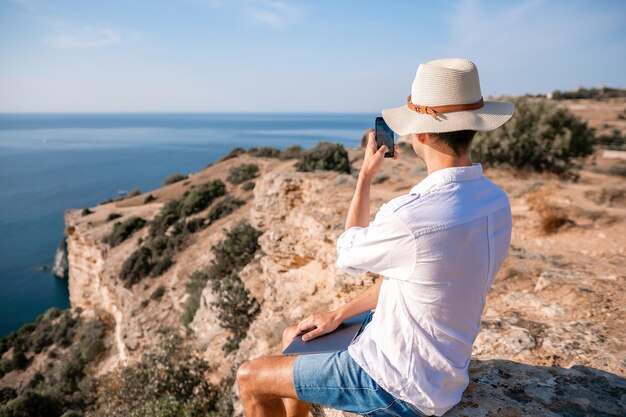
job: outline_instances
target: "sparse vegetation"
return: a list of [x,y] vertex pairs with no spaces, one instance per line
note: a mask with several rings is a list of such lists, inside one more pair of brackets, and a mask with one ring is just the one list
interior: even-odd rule
[[241,221],[228,231],[224,240],[211,247],[215,257],[210,267],[193,272],[187,288],[189,295],[182,321],[188,325],[193,319],[198,308],[202,289],[210,282],[212,290],[217,296],[218,301],[212,304],[217,310],[221,326],[229,330],[233,333],[223,347],[226,352],[236,350],[255,316],[259,313],[260,308],[256,299],[251,296],[236,272],[242,268],[250,261],[259,247],[258,240],[261,233],[246,222]]
[[156,196],[155,198],[152,194],[149,194],[144,200],[144,204],[146,204],[156,200]]
[[123,217],[122,215],[118,213],[113,212],[109,214],[106,219],[107,222]]
[[213,385],[209,382],[209,373],[212,369],[206,361],[196,356],[185,346],[181,337],[172,328],[160,330],[160,339],[157,345],[144,353],[138,363],[115,370],[101,378],[97,393],[96,410],[93,417],[141,417],[145,416],[162,417],[184,416],[189,417],[220,417],[228,415],[228,408],[223,408],[230,402],[228,398],[224,399],[223,388]]
[[572,159],[589,155],[593,150],[592,146],[593,134],[585,122],[568,111],[547,100],[530,100],[526,98],[511,98],[515,105],[515,113],[511,120],[496,130],[477,133],[472,147],[473,159],[487,166],[507,165],[520,169],[532,169],[539,172],[546,171],[564,175],[569,174]]
[[150,236],[153,237],[159,236],[164,234],[168,228],[183,217],[196,213],[204,209],[210,205],[214,199],[226,193],[225,184],[217,178],[191,190],[187,190],[181,198],[167,202],[157,217],[151,222],[150,229]]
[[603,145],[607,147],[612,148],[620,149],[626,146],[626,135],[622,134],[622,132],[616,129],[614,129],[611,134],[606,134],[598,136],[595,138],[594,142],[599,145]]
[[136,188],[127,193],[125,193],[114,199],[115,198],[109,198],[105,200],[100,202],[99,204],[106,204],[111,202],[120,201],[129,198],[137,196],[141,194],[141,191]]
[[211,222],[213,222],[230,214],[241,206],[245,204],[245,201],[233,197],[230,194],[225,196],[222,200],[213,206],[210,210],[207,217]]
[[4,347],[17,347],[22,356],[27,352],[38,353],[44,348],[56,344],[63,348],[61,355],[55,350],[53,355],[47,355],[55,361],[49,362],[49,366],[36,373],[20,393],[13,390],[3,390],[0,406],[0,416],[54,416],[67,415],[72,410],[84,410],[94,401],[95,381],[85,374],[86,365],[98,360],[104,350],[104,324],[95,318],[83,319],[79,315],[74,317],[70,310],[60,311],[54,307],[38,317],[36,322],[25,325],[22,329],[7,336],[1,342]]
[[88,208],[84,208],[81,212],[81,216],[86,216],[93,213],[93,211]]
[[[246,153],[245,149],[240,147],[236,147],[236,148],[231,149],[231,151],[226,155],[218,160],[218,162],[219,162],[234,158]],[[211,164],[206,167],[213,165]]]
[[232,332],[232,335],[227,338],[227,342],[222,348],[227,353],[237,350],[241,341],[245,338],[249,327],[254,318],[260,313],[260,306],[255,298],[250,296],[249,291],[237,273],[233,269],[230,273],[223,277],[212,281],[212,290],[217,296],[217,300],[211,304],[217,309],[217,316],[220,321],[220,326]]
[[245,191],[247,191],[251,190],[255,188],[255,182],[253,181],[248,181],[241,185],[241,189]]
[[139,217],[134,216],[123,222],[118,221],[114,225],[112,232],[108,236],[104,238],[104,242],[114,247],[118,245],[131,236],[131,235],[145,226],[147,222],[143,219]]
[[134,189],[120,197],[119,200],[124,199],[131,198],[137,196],[141,194],[141,191],[138,189],[136,188]]
[[569,91],[564,91],[554,90],[551,97],[555,100],[582,99],[602,99],[622,97],[626,97],[626,89],[604,87],[599,88],[578,88],[577,90]]
[[351,173],[351,168],[347,152],[341,144],[323,141],[317,144],[314,148],[306,150],[303,154],[301,160],[296,166],[297,171],[301,171],[308,172],[318,170],[327,170],[340,172]]
[[246,163],[238,166],[230,168],[228,177],[227,178],[228,181],[233,184],[239,184],[246,181],[250,180],[256,177],[259,171],[259,168],[257,164],[250,163]]
[[167,186],[187,179],[189,177],[186,175],[180,174],[175,174],[171,175],[163,181],[163,186]]
[[185,246],[189,235],[205,227],[207,223],[202,219],[194,219],[187,221],[185,217],[203,210],[211,204],[214,199],[225,194],[225,184],[220,180],[212,180],[184,193],[181,198],[167,202],[156,217],[150,223],[149,237],[141,245],[123,264],[120,274],[120,278],[128,288],[148,276],[158,276],[165,272],[173,263],[174,255]]
[[284,151],[280,154],[279,158],[283,160],[290,159],[301,159],[304,151],[303,148],[299,145],[291,145]]
[[599,190],[589,190],[585,192],[585,196],[593,201],[599,205],[606,205],[610,207],[616,207],[623,204],[626,200],[626,189],[622,188],[615,188],[610,187],[606,188],[603,188]]
[[248,149],[247,153],[252,156],[256,157],[260,157],[279,158],[281,152],[279,149],[272,147],[255,147]]
[[569,217],[564,209],[549,201],[548,194],[552,191],[548,188],[544,188],[528,196],[526,200],[533,211],[537,212],[540,218],[540,228],[543,233],[547,235],[556,233],[564,227],[564,226],[573,225],[574,223]]
[[150,299],[155,300],[160,300],[165,293],[165,287],[162,285],[161,285],[154,290],[150,297]]

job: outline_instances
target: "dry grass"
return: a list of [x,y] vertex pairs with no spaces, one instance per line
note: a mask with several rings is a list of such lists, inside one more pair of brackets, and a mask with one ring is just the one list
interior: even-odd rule
[[585,196],[599,205],[605,205],[611,207],[615,207],[624,204],[625,200],[626,193],[625,189],[621,188],[603,188],[600,190],[589,190],[585,192]]
[[540,228],[543,233],[547,235],[556,233],[563,228],[575,224],[569,217],[567,213],[564,209],[549,201],[549,194],[555,191],[550,187],[544,187],[539,190],[527,196],[527,201],[531,210],[535,211],[540,217]]

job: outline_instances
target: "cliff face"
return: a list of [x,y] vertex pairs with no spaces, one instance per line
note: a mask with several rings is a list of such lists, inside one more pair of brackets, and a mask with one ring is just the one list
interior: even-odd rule
[[[215,365],[215,381],[230,373],[231,365],[263,354],[279,354],[282,329],[312,313],[338,307],[375,281],[377,275],[350,276],[335,269],[336,240],[344,228],[345,218],[355,185],[355,176],[330,172],[298,173],[291,162],[243,155],[217,163],[190,177],[189,183],[181,182],[151,192],[157,200],[144,205],[144,195],[95,207],[92,214],[82,217],[77,209],[66,212],[66,229],[68,237],[70,295],[72,306],[106,311],[115,321],[115,349],[97,372],[102,373],[136,358],[156,340],[155,332],[161,325],[177,328],[204,358]],[[600,388],[593,373],[566,370],[575,363],[625,376],[623,336],[625,297],[622,290],[626,278],[625,207],[606,204],[592,194],[607,189],[625,193],[622,179],[585,170],[578,183],[565,183],[551,177],[530,174],[520,178],[505,170],[485,170],[485,174],[505,189],[512,203],[514,228],[512,247],[488,297],[482,330],[474,346],[474,358],[483,361],[504,358],[529,365],[504,362],[474,362],[475,375],[492,375],[486,379],[477,377],[457,415],[484,415],[503,406],[520,407],[515,398],[518,388],[503,389],[497,397],[484,383],[505,387],[506,373],[528,371],[526,385],[537,384],[527,396],[541,398],[541,378],[552,372],[541,367],[533,373],[530,365],[546,365],[563,368],[555,378],[582,373],[579,380]],[[192,236],[189,246],[175,256],[174,265],[158,278],[147,278],[127,289],[118,278],[122,263],[138,246],[137,240],[147,235],[146,227],[113,249],[101,242],[113,226],[105,218],[112,212],[151,220],[166,202],[181,195],[188,188],[219,177],[227,184],[228,192],[246,201],[243,207]],[[203,291],[199,308],[187,331],[180,319],[187,296],[185,288],[193,271],[208,266],[212,259],[211,246],[223,238],[225,230],[244,217],[262,232],[256,257],[238,274],[262,307],[238,350],[225,357],[220,348],[229,334],[220,325],[210,305],[215,296],[208,285]],[[372,188],[371,216],[385,202],[407,191],[427,174],[420,160],[402,152],[398,161],[385,161],[378,182]],[[259,164],[260,173],[253,191],[244,191],[225,180],[229,168],[251,162]],[[570,221],[551,235],[542,231],[543,213],[537,201],[556,207]],[[353,167],[360,166],[362,150],[349,150]],[[159,285],[166,289],[159,301],[149,299]],[[547,415],[529,408],[531,415]],[[235,401],[239,414],[242,407]]]

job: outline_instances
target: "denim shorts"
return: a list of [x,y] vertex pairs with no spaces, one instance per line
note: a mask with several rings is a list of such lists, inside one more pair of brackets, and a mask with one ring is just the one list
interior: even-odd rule
[[[338,352],[298,355],[295,360],[293,371],[293,379],[295,390],[299,399],[309,403],[317,404],[331,408],[368,416],[395,416],[424,417],[425,415],[411,407],[405,402],[393,396],[376,383],[352,358],[346,349]],[[374,312],[370,312],[358,333],[359,335],[372,318]]]

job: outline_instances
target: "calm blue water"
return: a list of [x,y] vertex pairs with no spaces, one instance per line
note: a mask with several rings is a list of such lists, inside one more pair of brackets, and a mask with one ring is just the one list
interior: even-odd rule
[[[265,114],[0,114],[0,338],[18,328],[52,306],[63,308],[69,306],[67,282],[53,276],[50,271],[56,248],[63,237],[64,225],[63,214],[65,209],[91,207],[109,198],[118,197],[118,191],[139,188],[142,192],[161,187],[162,181],[172,173],[190,173],[200,170],[235,147],[272,146],[282,149],[296,143],[307,149],[322,140],[338,142],[350,147],[357,146],[364,131],[373,125],[375,115]],[[42,272],[38,267],[48,265],[48,270]]]

